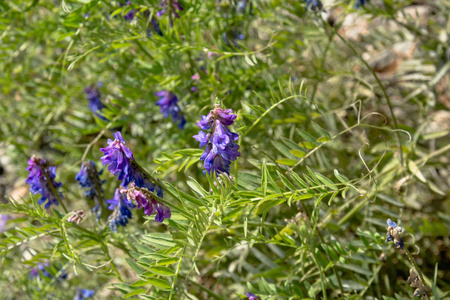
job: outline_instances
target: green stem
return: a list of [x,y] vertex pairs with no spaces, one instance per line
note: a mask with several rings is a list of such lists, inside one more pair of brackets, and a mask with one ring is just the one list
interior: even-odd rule
[[106,255],[108,260],[111,262],[111,266],[114,271],[116,274],[118,279],[122,282],[124,282],[123,281],[118,270],[115,265],[112,258],[111,257],[109,253],[109,251],[106,245],[102,240],[100,245],[102,250],[105,254]]
[[323,297],[324,300],[327,300],[327,294],[325,284],[325,278],[321,267],[317,261],[316,256],[315,258],[314,250],[311,250],[313,260],[319,271],[320,279],[321,277],[321,282]]
[[195,286],[199,288],[203,291],[205,292],[212,297],[219,300],[226,300],[226,299],[215,293],[209,289],[206,288],[200,284],[185,277],[181,275],[180,276],[181,278],[187,281]]
[[[387,93],[386,90],[378,77],[375,72],[350,43],[346,40],[336,31],[336,35],[350,48],[359,59],[367,68],[371,73],[375,79],[382,90],[383,93],[388,105],[392,120],[393,120],[395,130],[396,129],[398,129],[398,125],[397,120],[393,111],[393,107],[390,98]],[[397,131],[396,135],[397,141],[400,160],[401,165],[403,166],[403,157],[402,146],[399,133]]]
[[[175,289],[175,285],[178,277],[184,253],[186,248],[184,247],[182,251],[182,253],[179,259],[178,265],[177,266],[175,275],[173,281],[169,297],[169,300],[171,300]],[[177,253],[175,256],[176,256],[179,254]]]

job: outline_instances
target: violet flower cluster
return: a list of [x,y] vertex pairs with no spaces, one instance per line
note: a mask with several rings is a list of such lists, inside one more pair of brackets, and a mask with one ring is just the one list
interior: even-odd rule
[[306,3],[306,8],[311,10],[316,11],[322,10],[323,6],[322,2],[318,0],[304,0]]
[[134,159],[133,155],[129,148],[125,146],[125,141],[124,141],[120,132],[116,132],[114,135],[115,141],[108,139],[108,147],[99,149],[105,154],[100,158],[104,166],[108,165],[108,169],[112,174],[118,178],[118,180],[122,180],[121,186],[127,186],[130,182],[134,181],[134,177],[135,171],[132,167],[132,163],[131,163]]
[[61,187],[62,183],[55,181],[56,171],[56,166],[46,166],[46,161],[42,159],[38,158],[33,155],[28,162],[29,166],[25,169],[30,172],[28,177],[25,182],[31,186],[30,191],[31,193],[36,194],[40,193],[41,197],[38,203],[42,204],[46,202],[45,207],[47,210],[52,204],[59,205],[59,199],[63,199],[63,194],[57,190]]
[[76,294],[73,299],[74,300],[82,300],[93,297],[95,293],[95,290],[83,289],[77,288],[76,290]]
[[[235,161],[240,156],[239,147],[235,142],[240,138],[238,134],[230,131],[227,127],[234,123],[236,116],[231,109],[221,109],[217,104],[215,109],[210,111],[210,113],[206,116],[202,116],[202,119],[196,124],[204,131],[200,131],[199,134],[193,137],[200,143],[200,147],[206,146],[205,150],[200,159],[204,162],[204,166],[208,173],[214,172],[217,176],[221,173],[225,173],[229,175],[231,161]],[[208,133],[203,132],[210,130]]]
[[[47,262],[45,263],[38,263],[37,266],[32,269],[29,274],[30,278],[33,279],[42,278],[41,274],[45,277],[49,278],[49,279],[53,278],[53,275],[47,270],[49,270],[53,267],[57,272],[61,269],[62,265],[60,263],[59,266],[55,264],[51,265]],[[65,271],[57,278],[58,280],[62,279],[66,279],[68,275]]]
[[186,123],[184,116],[181,112],[180,108],[178,105],[178,99],[175,94],[169,91],[162,91],[155,93],[155,96],[160,97],[156,104],[156,105],[160,106],[160,110],[164,117],[167,118],[171,115],[174,122],[179,122],[178,127],[181,129],[183,129]]
[[[158,21],[154,18],[152,16],[149,23],[150,27],[147,27],[147,36],[151,36],[152,35],[152,31],[156,33],[161,36],[163,36],[163,34],[160,28]],[[137,15],[139,11],[138,9],[130,9],[124,17],[125,20],[130,21],[136,20],[139,18],[135,15]],[[146,20],[147,19],[148,19],[150,15],[150,10],[146,10],[142,13]],[[131,1],[127,1],[125,5],[131,5]]]
[[147,174],[136,162],[130,149],[126,147],[120,132],[114,133],[115,141],[108,140],[108,147],[100,149],[105,155],[101,159],[104,166],[108,165],[108,170],[120,180],[122,180],[122,186],[128,186],[128,190],[123,188],[117,190],[113,199],[107,201],[110,205],[109,209],[114,211],[110,218],[110,227],[112,231],[116,231],[117,225],[125,226],[132,215],[130,210],[134,207],[132,200],[137,204],[138,208],[143,208],[145,214],[150,215],[156,211],[157,213],[155,220],[161,222],[166,218],[171,218],[170,208],[149,196],[149,191],[161,198],[163,197],[163,191],[159,185],[151,180]]
[[9,216],[5,214],[0,214],[0,234],[3,230],[3,229],[7,223],[7,222],[9,218]]
[[161,10],[157,12],[157,16],[160,17],[166,13],[166,11],[169,11],[170,24],[172,28],[173,26],[173,17],[178,18],[180,18],[179,13],[178,15],[177,11],[182,11],[184,10],[178,0],[173,0],[169,1],[165,0],[162,0],[161,4],[160,5]]
[[388,230],[385,243],[388,243],[389,241],[393,241],[396,248],[404,249],[404,242],[400,234],[402,232],[402,228],[398,226],[397,225],[397,224],[389,219],[387,220]]
[[365,6],[366,2],[368,2],[371,0],[356,0],[354,6],[355,9],[357,9],[361,7]]
[[131,210],[136,206],[132,202],[127,199],[126,189],[121,188],[121,189],[117,188],[115,192],[113,199],[107,200],[107,202],[111,205],[107,208],[114,211],[108,218],[111,231],[117,232],[117,226],[127,226],[128,220],[132,218]]
[[169,207],[153,198],[150,194],[145,192],[145,189],[137,187],[134,183],[131,183],[128,190],[128,195],[127,195],[129,199],[133,199],[137,205],[138,209],[144,208],[144,213],[149,216],[156,212],[155,219],[156,222],[163,222],[165,218],[170,219],[171,217],[171,212]]
[[[85,93],[88,100],[88,105],[93,114],[94,114],[99,118],[103,120],[108,121],[108,119],[102,114],[102,110],[106,107],[104,103],[101,101],[101,97],[100,92],[97,88],[91,85],[85,88]],[[98,82],[98,87],[102,86],[102,82]]]
[[50,265],[48,263],[42,264],[43,263],[38,263],[38,265],[31,270],[29,275],[32,279],[40,277],[41,273],[44,277],[51,278],[52,278],[52,276],[48,271],[46,268],[47,267]]
[[259,297],[252,293],[248,292],[246,293],[246,297],[248,297],[248,300],[260,300],[260,297]]
[[96,214],[97,220],[100,219],[102,211],[103,193],[102,185],[105,181],[100,180],[99,174],[100,176],[103,171],[102,169],[99,173],[96,168],[96,164],[92,161],[83,162],[80,170],[76,175],[75,179],[78,181],[80,188],[84,189],[83,195],[89,199],[93,199],[95,201],[95,205],[91,210]]

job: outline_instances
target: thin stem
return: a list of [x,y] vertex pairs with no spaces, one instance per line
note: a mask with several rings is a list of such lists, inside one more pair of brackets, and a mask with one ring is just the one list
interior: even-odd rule
[[[323,53],[322,58],[320,63],[319,68],[316,69],[316,76],[318,76],[320,71],[321,70],[322,70],[325,64],[327,53],[333,41],[333,39],[337,31],[338,30],[339,30],[341,24],[340,24],[334,28],[333,27],[333,31],[329,37],[329,39],[325,49]],[[312,104],[314,102],[315,94],[316,94],[319,81],[317,79],[314,85],[311,99]]]
[[102,250],[105,254],[106,255],[108,260],[111,262],[111,266],[114,271],[116,274],[119,280],[123,282],[123,281],[118,270],[115,265],[112,258],[111,257],[109,253],[109,251],[106,245],[102,240],[100,244]]
[[325,284],[325,278],[321,267],[317,261],[316,256],[315,258],[314,250],[311,251],[313,260],[319,271],[320,279],[321,277],[321,282],[323,297],[324,300],[327,300],[327,294]]
[[[375,72],[350,43],[346,40],[336,31],[336,35],[350,48],[359,59],[367,68],[371,73],[375,79],[382,90],[383,93],[386,99],[394,126],[395,129],[398,129],[398,125],[397,120],[393,111],[393,107],[390,99],[386,91],[386,90],[378,77]],[[400,160],[401,165],[403,166],[403,157],[402,146],[399,133],[396,133],[399,154]]]
[[[170,290],[169,300],[171,300],[175,289],[175,285],[178,277],[184,253],[186,248],[184,247],[182,251],[182,253],[179,259],[178,266],[177,264],[176,272],[172,283],[171,292]],[[177,253],[175,256],[176,256],[179,254]]]
[[221,300],[225,300],[225,298],[221,297],[222,296],[218,295],[211,290],[206,288],[200,284],[185,277],[181,275],[180,276],[181,278],[188,281],[190,283],[199,288],[203,291],[207,293],[210,296],[216,299]]
[[[307,222],[310,228],[310,229],[315,230],[318,234],[320,239],[323,244],[326,244],[322,234],[318,227],[316,226],[313,227],[310,221],[310,213],[309,211],[303,203],[304,202],[300,202],[302,207],[305,212],[307,216]],[[338,282],[341,292],[342,294],[344,291],[343,286],[339,276],[334,266],[332,266],[333,273],[334,273]],[[329,260],[331,261],[332,260],[329,254],[325,251]]]

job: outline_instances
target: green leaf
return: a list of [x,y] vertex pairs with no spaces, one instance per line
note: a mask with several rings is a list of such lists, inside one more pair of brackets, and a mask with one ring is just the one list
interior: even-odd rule
[[145,280],[139,280],[135,282],[130,286],[134,287],[138,287],[143,286],[150,284]]
[[153,285],[159,288],[164,289],[169,289],[171,288],[171,284],[165,280],[157,278],[147,278],[148,283]]
[[340,174],[338,170],[334,169],[334,174],[337,179],[342,183],[347,184],[349,181],[346,177]]
[[267,184],[268,178],[267,180],[268,175],[268,171],[265,162],[262,167],[261,187],[263,195],[266,196],[267,192]]
[[282,158],[283,159],[278,159],[276,162],[282,165],[291,166],[293,166],[298,162],[292,159]]
[[315,144],[316,138],[310,134],[302,130],[298,129],[296,129],[297,131],[305,141],[310,143]]
[[136,264],[135,262],[128,258],[125,258],[125,259],[132,269],[138,274],[143,273],[144,271],[141,267]]
[[319,126],[316,122],[312,121],[311,122],[312,127],[317,134],[321,136],[323,136],[329,139],[330,137],[330,135],[326,130]]
[[300,150],[291,150],[290,153],[299,158],[302,158],[306,156],[306,153],[304,151]]
[[206,197],[208,194],[204,188],[193,178],[189,176],[190,181],[189,179],[187,182],[188,186],[196,192],[203,197]]
[[178,150],[173,152],[174,156],[176,154],[180,154],[184,156],[196,156],[200,157],[204,151],[204,150],[196,148],[186,148],[188,149],[184,149]]
[[300,142],[299,145],[304,148],[307,149],[314,149],[316,146],[316,144],[311,142]]
[[319,173],[316,172],[315,174],[318,179],[325,185],[330,188],[336,191],[338,190],[338,189],[334,183],[329,179],[323,175]]
[[175,275],[175,272],[171,269],[167,267],[160,266],[150,267],[149,271],[155,274],[163,276],[171,276]]
[[123,297],[125,299],[127,299],[133,296],[145,293],[147,291],[144,289],[138,289],[136,290],[135,290],[131,292],[130,292]]
[[285,157],[291,159],[295,159],[295,156],[290,153],[290,149],[283,144],[279,142],[275,141],[271,141],[272,145]]

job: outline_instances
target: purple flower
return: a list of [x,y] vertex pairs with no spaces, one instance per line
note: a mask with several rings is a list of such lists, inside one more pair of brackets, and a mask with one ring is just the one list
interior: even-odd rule
[[103,193],[102,184],[105,181],[101,181],[99,175],[103,172],[97,172],[96,165],[92,160],[88,162],[83,162],[80,171],[76,175],[75,179],[79,182],[79,186],[84,189],[83,195],[89,199],[94,199],[95,205],[92,210],[92,212],[96,213],[97,220],[101,218],[102,208],[101,202],[103,201]]
[[[51,267],[49,263],[38,263],[36,267],[33,268],[30,272],[30,278],[33,279],[38,278],[42,278],[41,273],[43,276],[51,279],[54,276],[49,272],[50,271],[52,266],[57,272],[61,269],[62,265],[60,263],[58,268],[57,264],[56,266],[54,263]],[[67,274],[68,273],[64,272],[59,276],[58,280],[61,279],[65,279],[67,278]]]
[[[150,21],[150,27],[147,27],[147,36],[151,37],[152,36],[152,32],[150,31],[153,31],[158,34],[158,35],[163,36],[159,23],[156,19],[152,17]],[[145,11],[144,15],[148,20],[150,13],[147,9],[147,11]]]
[[243,40],[245,39],[245,35],[240,32],[241,31],[235,28],[232,28],[232,29],[224,33],[223,32],[222,38],[225,44],[229,46],[240,47],[238,43],[238,41]]
[[171,115],[174,122],[180,122],[178,126],[181,129],[183,129],[186,121],[178,105],[178,99],[174,93],[167,91],[161,91],[156,93],[155,92],[155,96],[160,97],[156,104],[156,105],[160,106],[160,110],[164,117],[167,118]]
[[[160,28],[158,21],[154,18],[152,17],[150,21],[150,27],[147,27],[147,36],[151,37],[153,31],[158,34],[158,35],[163,36],[163,34]],[[139,11],[138,9],[131,9],[124,17],[124,19],[128,21],[137,20]],[[150,15],[150,11],[146,9],[143,13],[143,16],[147,19],[148,19]],[[127,1],[126,6],[131,5],[131,1]],[[121,4],[121,6],[124,6],[124,4]]]
[[[363,6],[365,6],[366,3],[366,0],[356,0],[354,6],[355,9],[357,9]],[[368,3],[370,1],[368,0],[367,0]]]
[[390,219],[388,219],[387,222],[388,226],[390,226],[394,228],[398,227],[397,226],[397,224]]
[[133,203],[127,199],[126,190],[124,191],[121,189],[116,189],[113,199],[107,200],[107,202],[111,205],[107,208],[114,211],[108,218],[111,231],[117,232],[117,227],[118,225],[122,226],[126,226],[128,222],[132,217],[131,209],[135,207]]
[[[191,78],[195,83],[198,83],[200,80],[200,75],[199,73],[195,73]],[[191,92],[196,92],[197,90],[197,85],[196,87],[195,85],[191,87]]]
[[131,163],[134,159],[133,155],[129,148],[125,147],[125,142],[122,137],[120,132],[116,132],[114,135],[115,141],[108,139],[108,147],[99,149],[105,154],[100,158],[104,166],[109,165],[108,169],[113,175],[117,176],[118,180],[122,180],[122,185],[126,186],[134,180],[133,171]]
[[306,3],[306,8],[314,11],[321,10],[323,6],[321,2],[322,1],[316,0],[304,0]]
[[156,211],[155,221],[159,222],[163,222],[165,218],[170,219],[171,215],[170,208],[166,205],[157,201],[157,200],[152,197],[147,193],[145,193],[145,189],[136,187],[132,182],[128,191],[128,198],[134,200],[137,205],[138,210],[139,209],[143,208],[146,215],[150,216]]
[[95,293],[95,290],[82,289],[78,288],[76,290],[76,294],[73,300],[84,300],[84,299],[93,297]]
[[25,169],[30,172],[28,177],[25,182],[31,186],[30,191],[31,193],[36,194],[40,193],[41,197],[38,203],[42,204],[47,201],[49,201],[44,205],[47,210],[52,204],[59,205],[58,196],[61,200],[63,198],[62,193],[57,190],[63,184],[55,181],[56,171],[56,166],[46,166],[46,161],[42,159],[38,158],[33,155],[28,162],[29,166]]
[[248,300],[260,300],[260,298],[254,294],[250,293],[251,292],[247,292],[246,295],[248,298]]
[[108,147],[99,149],[105,154],[101,159],[104,166],[109,165],[108,170],[120,180],[122,180],[122,186],[127,186],[133,181],[137,187],[146,188],[161,197],[163,197],[163,191],[157,184],[153,182],[146,173],[136,162],[131,151],[125,146],[125,142],[122,137],[120,132],[114,133],[115,141],[108,140]]
[[231,109],[222,110],[217,104],[215,108],[206,116],[202,116],[200,121],[196,125],[205,131],[212,129],[207,134],[201,130],[198,135],[192,136],[200,143],[200,147],[206,146],[205,150],[200,159],[204,162],[204,166],[208,173],[214,171],[217,175],[221,173],[227,173],[229,176],[229,171],[231,162],[236,160],[240,156],[239,147],[235,142],[239,139],[239,135],[229,130],[228,126],[232,125],[237,116],[233,114]]
[[162,0],[161,4],[160,5],[161,10],[157,12],[157,16],[160,17],[165,14],[166,11],[169,11],[170,24],[172,28],[173,26],[173,18],[175,15],[175,18],[180,18],[179,13],[178,15],[177,11],[182,11],[184,10],[178,0],[166,1],[168,0]]
[[50,265],[47,263],[43,264],[41,263],[37,263],[39,264],[30,271],[30,276],[32,279],[35,278],[40,277],[40,274],[48,278],[52,278],[53,276],[49,273],[45,267],[47,267]]
[[394,242],[394,246],[397,248],[404,249],[404,242],[401,236],[400,235],[402,231],[402,228],[398,226],[397,225],[396,223],[389,219],[386,222],[388,226],[388,231],[387,231],[385,243],[392,241]]
[[9,216],[5,214],[1,214],[3,215],[0,215],[0,232],[2,232],[4,227],[6,224],[9,218]]
[[[85,93],[88,100],[88,105],[91,111],[100,119],[108,121],[109,120],[105,117],[104,117],[101,111],[105,106],[101,100],[101,96],[99,90],[93,86],[89,86],[85,88]],[[100,81],[97,85],[101,88],[102,84]]]

